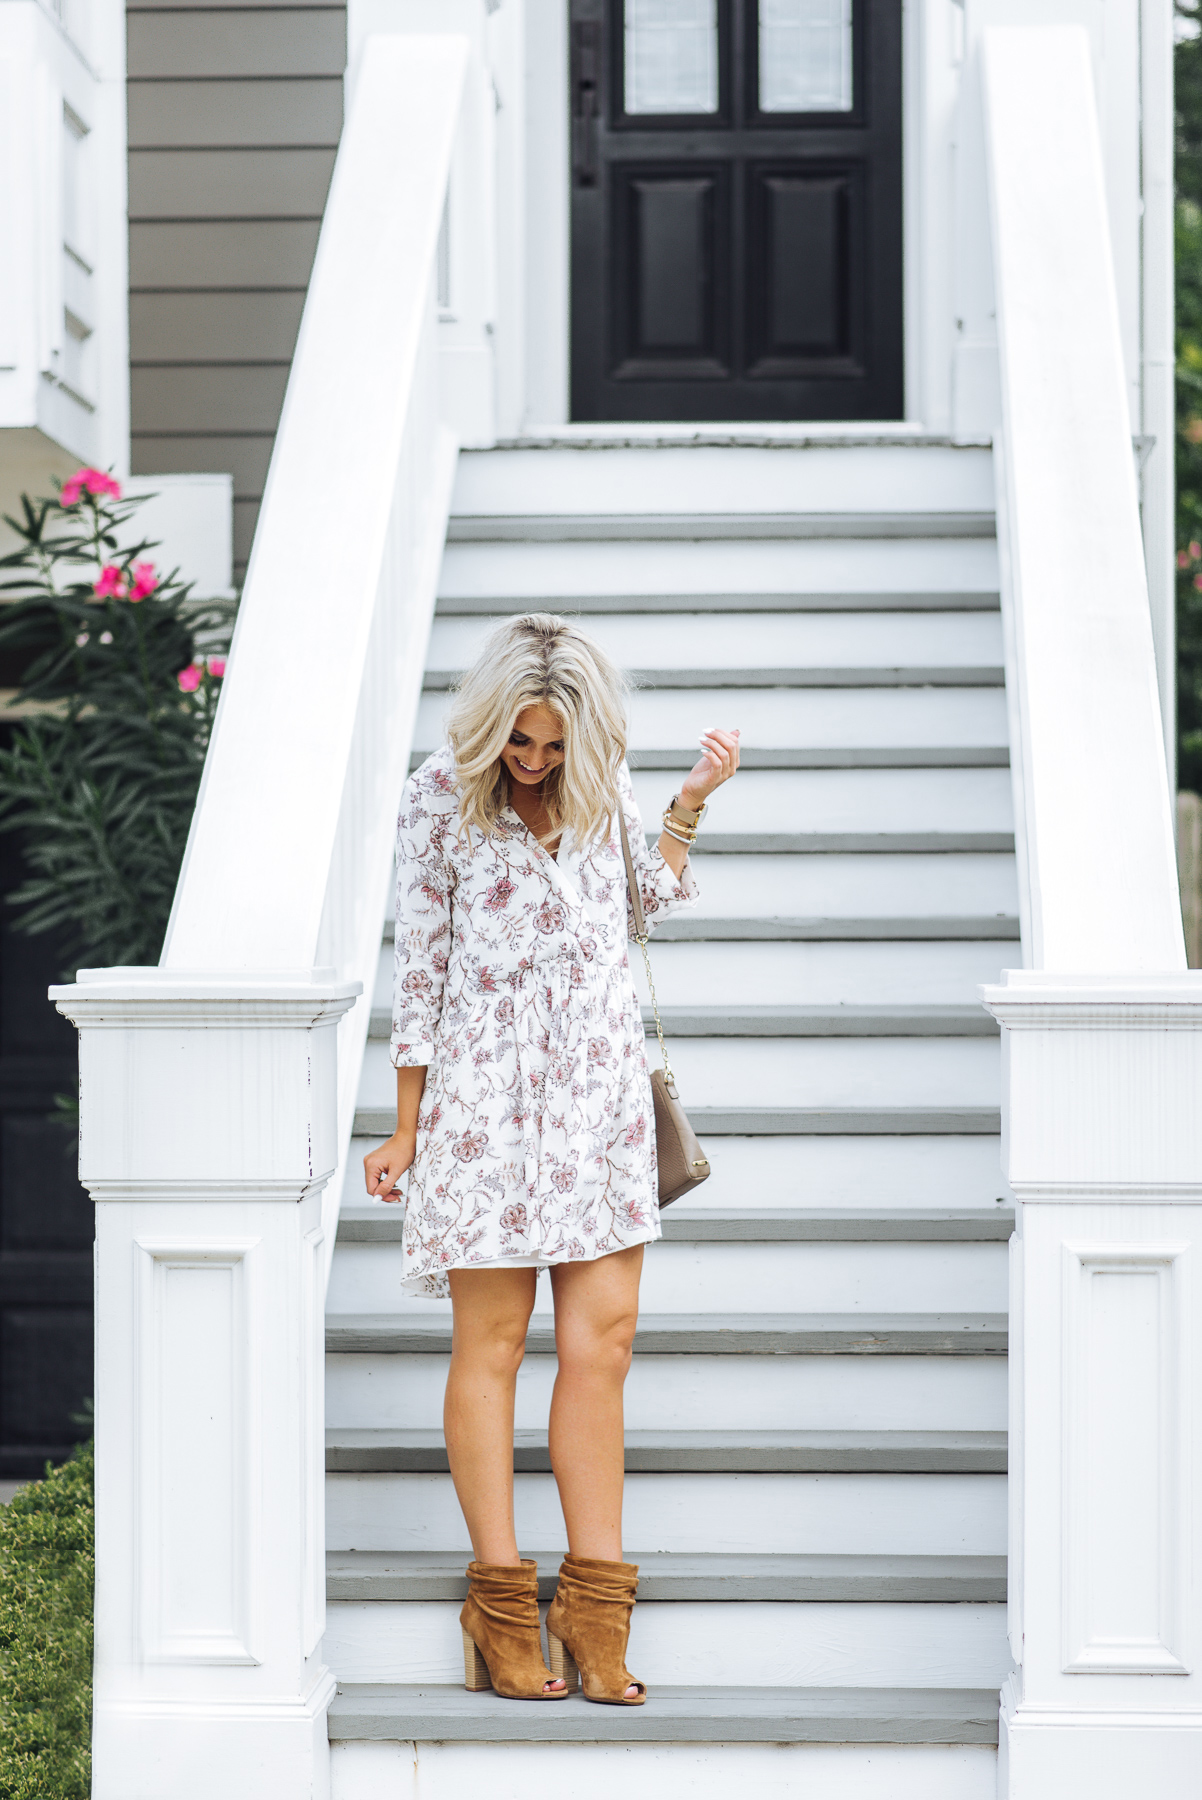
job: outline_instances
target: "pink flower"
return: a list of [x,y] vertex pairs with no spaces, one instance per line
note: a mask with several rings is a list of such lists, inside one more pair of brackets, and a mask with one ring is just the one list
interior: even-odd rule
[[487,889],[484,904],[486,909],[494,913],[503,909],[516,891],[516,885],[507,878],[503,877]]
[[116,565],[110,564],[103,567],[99,578],[94,585],[94,593],[99,597],[110,597],[125,598],[127,590],[122,570]]
[[1202,574],[1194,576],[1193,583],[1194,587],[1200,591],[1202,591]]
[[187,694],[196,691],[200,685],[202,672],[201,665],[194,663],[187,666],[179,672],[177,678],[180,689]]
[[218,679],[223,678],[226,670],[226,659],[222,657],[210,657],[208,661],[208,669],[211,676]]
[[1189,545],[1189,553],[1191,557],[1195,561],[1202,557],[1202,545],[1197,541],[1191,541]]
[[133,564],[132,568],[133,582],[129,596],[131,602],[137,602],[153,593],[158,585],[158,578],[155,564],[150,561],[140,561]]
[[120,485],[106,472],[87,466],[76,471],[63,485],[60,494],[60,504],[64,507],[70,507],[77,504],[85,490],[94,496],[103,495],[119,498],[121,493]]
[[1186,551],[1182,550],[1177,552],[1177,566],[1180,570],[1188,567],[1190,560],[1189,554]]

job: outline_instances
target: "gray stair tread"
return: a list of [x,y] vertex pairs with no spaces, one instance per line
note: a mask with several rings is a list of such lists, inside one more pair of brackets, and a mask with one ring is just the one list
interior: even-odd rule
[[[902,917],[778,916],[738,917],[697,913],[674,916],[656,926],[656,943],[691,941],[720,942],[763,941],[1019,941],[1021,924],[1018,916]],[[388,918],[383,925],[383,941],[394,942],[394,921]]]
[[[1004,1355],[1008,1346],[1005,1314],[642,1314],[635,1337],[635,1354],[934,1355]],[[450,1316],[419,1317],[402,1314],[328,1315],[326,1337],[329,1351],[347,1353],[450,1353]],[[554,1352],[553,1323],[535,1317],[527,1335],[527,1350],[534,1355]]]
[[[742,1007],[661,1005],[660,1016],[668,1036],[740,1037],[753,1036],[818,1037],[997,1036],[1001,1030],[996,1020],[979,1004],[926,1005],[912,1003],[895,1005],[774,1005]],[[391,1014],[378,1009],[370,1014],[369,1035],[375,1042],[390,1039]],[[645,1028],[654,1026],[654,1015],[650,1007],[641,1008]]]
[[[637,1473],[1005,1473],[1007,1465],[1007,1439],[1005,1431],[625,1431],[625,1469]],[[326,1467],[330,1473],[448,1472],[448,1461],[441,1429],[330,1427],[326,1435]],[[550,1472],[546,1431],[520,1430],[515,1433],[514,1469],[519,1472]]]
[[[1013,1233],[1015,1218],[1012,1208],[807,1208],[752,1208],[727,1211],[689,1210],[678,1205],[661,1213],[664,1240],[695,1242],[839,1241],[882,1242],[1006,1241]],[[399,1242],[403,1233],[404,1204],[375,1202],[341,1206],[338,1239],[344,1242]]]
[[[782,832],[751,831],[730,833],[707,831],[704,847],[706,854],[864,854],[929,853],[935,854],[1013,852],[1015,848],[1014,832],[953,830],[897,831],[848,831]],[[659,835],[648,832],[648,842],[657,841]]]
[[909,941],[952,940],[1017,941],[1021,936],[1018,916],[905,917],[887,918],[863,917],[780,916],[743,918],[686,914],[669,918],[655,928],[656,942],[689,941]]
[[[771,1601],[841,1603],[994,1603],[1006,1600],[1006,1556],[808,1555],[698,1555],[628,1551],[625,1557],[639,1566],[638,1601]],[[351,1552],[327,1554],[327,1599],[361,1602],[462,1601],[467,1595],[466,1556],[461,1552]],[[563,1550],[528,1553],[539,1563],[539,1598],[552,1599]]]
[[451,515],[447,530],[447,543],[482,542],[565,542],[686,540],[831,539],[850,537],[873,539],[916,538],[993,538],[996,534],[995,514],[987,511],[861,511],[849,509],[829,512],[676,512],[518,514],[510,512]]
[[[861,591],[637,594],[620,592],[573,595],[559,601],[558,608],[575,614],[594,615],[626,614],[634,610],[655,610],[662,613],[749,612],[925,612],[1000,611],[1000,593],[988,590],[932,591]],[[517,615],[530,610],[531,600],[527,592],[516,594],[464,593],[439,596],[436,617],[492,616]],[[553,610],[558,610],[554,599],[543,601]]]
[[997,1744],[999,1703],[997,1691],[935,1688],[893,1689],[655,1687],[642,1707],[591,1705],[580,1699],[526,1705],[502,1699],[492,1692],[472,1694],[460,1686],[345,1685],[341,1686],[329,1710],[329,1734],[332,1741],[366,1740],[649,1742],[765,1742]]
[[[663,668],[632,668],[626,672],[640,691],[712,688],[716,687],[781,689],[882,688],[909,687],[1002,688],[1005,684],[1004,667],[998,664],[918,665],[840,666],[740,666],[724,674],[704,665]],[[423,681],[424,693],[444,693],[456,687],[464,674],[463,668],[427,668]]]
[[[689,1106],[688,1111],[693,1128],[702,1136],[859,1135],[1000,1135],[1000,1109],[971,1107],[825,1108],[710,1108]],[[395,1108],[357,1108],[352,1131],[355,1136],[378,1138],[392,1134],[396,1124]]]

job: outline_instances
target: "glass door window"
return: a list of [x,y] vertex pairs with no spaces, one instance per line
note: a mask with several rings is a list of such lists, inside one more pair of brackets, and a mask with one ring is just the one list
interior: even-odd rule
[[718,111],[718,37],[717,0],[626,0],[624,24],[624,110],[627,115],[708,115]]
[[824,112],[851,112],[853,104],[853,35],[852,0],[760,0],[758,15],[758,64],[759,110],[763,113],[806,114]]

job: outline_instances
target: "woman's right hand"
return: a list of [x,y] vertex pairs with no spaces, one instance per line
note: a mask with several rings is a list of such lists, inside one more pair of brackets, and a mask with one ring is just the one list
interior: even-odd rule
[[398,1130],[387,1142],[363,1158],[367,1191],[371,1197],[392,1202],[399,1201],[401,1197],[397,1186],[401,1177],[412,1166],[416,1150],[416,1131]]

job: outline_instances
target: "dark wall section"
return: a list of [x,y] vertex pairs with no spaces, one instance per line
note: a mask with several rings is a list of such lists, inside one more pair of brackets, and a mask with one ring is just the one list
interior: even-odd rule
[[345,6],[292,0],[278,4],[197,3],[181,0],[128,0],[130,291],[133,472],[231,471],[234,476],[236,569],[240,581],[249,552],[341,127],[346,35]]
[[[61,977],[61,955],[52,939],[20,937],[13,929],[11,911],[0,899],[0,1479],[40,1476],[47,1458],[60,1462],[88,1429],[72,1421],[92,1392],[92,1204],[77,1180],[77,1136],[55,1118],[55,1096],[76,1093],[76,1032],[46,1001],[46,988]],[[16,838],[0,835],[0,896],[12,891],[25,876]]]

